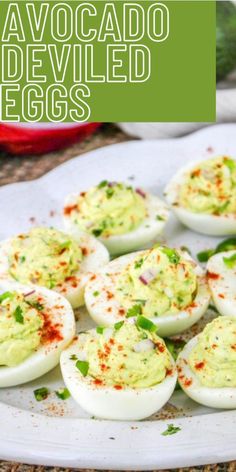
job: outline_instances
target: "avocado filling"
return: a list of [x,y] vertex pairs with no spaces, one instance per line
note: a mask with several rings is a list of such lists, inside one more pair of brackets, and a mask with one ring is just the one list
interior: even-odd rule
[[127,266],[119,276],[116,288],[116,295],[120,303],[127,311],[126,316],[129,317],[141,314],[148,318],[152,318],[156,316],[162,316],[166,314],[174,314],[191,305],[197,293],[197,279],[192,262],[185,259],[181,253],[176,250],[159,246],[143,252],[137,256],[135,260]]
[[119,390],[124,387],[139,388],[149,388],[163,381],[172,368],[171,358],[163,340],[157,336],[156,332],[141,328],[135,324],[123,323],[116,323],[113,330],[109,328],[107,329],[97,328],[97,333],[87,332],[79,337],[83,344],[83,351],[86,357],[86,361],[77,361],[76,366],[81,370],[80,366],[87,366],[86,371],[82,370],[83,375],[90,375],[94,380],[95,385],[100,385],[111,386]]
[[32,283],[52,289],[63,282],[74,273],[79,270],[80,264],[82,260],[82,253],[77,242],[69,236],[58,230],[46,228],[35,228],[26,234],[21,234],[12,239],[9,257],[9,271],[11,276],[22,283]]
[[215,319],[205,327],[203,331],[199,336],[197,345],[193,349],[189,357],[189,364],[192,370],[202,385],[212,388],[232,387],[236,387],[236,320],[225,316],[222,316]]
[[187,174],[183,183],[180,188],[179,197],[179,205],[195,213],[204,213],[218,215],[236,214],[236,163],[234,160],[227,157],[219,157],[204,161],[193,169]]
[[38,310],[30,304],[22,294],[15,292],[6,292],[0,295],[0,366],[6,366],[11,367],[19,364],[32,354],[33,351],[39,346],[41,337],[41,332],[44,322]]
[[121,183],[103,181],[99,184],[86,192],[82,192],[79,197],[76,204],[71,207],[66,207],[63,213],[69,214],[73,222],[78,225],[80,229],[88,232],[96,237],[108,237],[114,235],[121,235],[134,230],[142,223],[146,216],[146,195],[141,191],[133,189],[131,186],[127,186]]

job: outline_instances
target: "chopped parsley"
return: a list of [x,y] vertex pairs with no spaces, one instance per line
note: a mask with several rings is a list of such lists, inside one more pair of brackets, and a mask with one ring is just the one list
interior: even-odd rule
[[55,392],[58,398],[60,398],[62,400],[67,400],[71,395],[68,389],[66,388],[62,388],[56,391]]
[[34,394],[35,398],[37,401],[41,401],[47,399],[47,398],[49,394],[50,393],[48,388],[46,387],[43,387],[39,388],[35,390],[34,389]]
[[164,436],[172,435],[177,433],[177,432],[181,431],[181,428],[176,426],[173,425],[175,424],[169,424],[168,423],[167,428],[164,432],[160,433]]
[[140,315],[142,312],[142,305],[140,304],[136,304],[134,305],[130,308],[128,310],[126,314],[126,318],[128,318]]
[[117,331],[123,326],[124,322],[125,321],[121,321],[114,324],[114,329]]
[[134,267],[136,269],[142,268],[141,267],[143,264],[144,260],[142,257],[140,260],[135,262]]
[[165,218],[163,216],[157,215],[156,216],[156,220],[161,221],[165,221]]
[[210,257],[215,254],[215,250],[211,249],[207,249],[209,250],[202,251],[197,254],[197,258],[199,262],[207,262]]
[[94,291],[93,294],[94,297],[97,297],[99,295],[99,291]]
[[89,362],[85,361],[78,360],[76,363],[76,367],[81,373],[84,377],[86,377],[88,373],[89,367]]
[[164,248],[163,246],[162,251],[168,258],[170,262],[174,264],[178,264],[180,260],[180,257],[178,253],[173,249],[165,247]]
[[155,332],[157,331],[157,327],[152,321],[145,317],[141,315],[140,314],[137,318],[136,325],[141,328],[145,330],[147,330],[151,332]]
[[231,256],[229,257],[223,257],[224,264],[228,267],[226,268],[233,269],[236,265],[236,253]]
[[25,256],[21,256],[20,259],[20,263],[24,263],[26,259],[26,257]]
[[96,328],[96,332],[99,334],[103,334],[103,333],[106,328],[101,326],[99,326]]
[[22,308],[18,305],[13,314],[14,317],[17,323],[23,324],[24,322],[23,312]]
[[13,298],[14,294],[8,291],[3,293],[0,296],[0,302],[1,304],[4,300],[9,299],[11,300]]
[[106,180],[104,180],[100,182],[97,186],[98,189],[103,188],[108,185],[108,181]]

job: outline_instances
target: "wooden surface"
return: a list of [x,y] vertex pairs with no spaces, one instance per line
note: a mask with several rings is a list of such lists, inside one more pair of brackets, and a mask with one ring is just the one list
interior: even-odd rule
[[[97,148],[111,144],[118,143],[129,139],[125,134],[112,125],[105,125],[92,136],[87,138],[85,141],[76,144],[66,149],[53,153],[40,156],[10,156],[0,152],[0,185],[3,185],[15,182],[30,180],[37,178],[64,162],[74,157]],[[25,464],[6,462],[0,460],[0,472],[69,472],[72,470],[55,467],[31,466]],[[225,464],[218,464],[188,468],[178,469],[171,470],[174,472],[236,472],[236,461]],[[95,472],[92,469],[87,472]],[[81,469],[75,469],[78,471]]]

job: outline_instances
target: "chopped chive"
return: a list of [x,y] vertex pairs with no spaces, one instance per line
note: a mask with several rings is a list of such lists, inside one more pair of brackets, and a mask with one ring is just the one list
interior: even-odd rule
[[125,321],[121,321],[114,324],[114,329],[117,331],[123,326],[124,322]]
[[96,328],[96,332],[99,334],[103,334],[103,333],[106,328],[101,326],[99,326]]
[[209,250],[202,251],[197,254],[197,258],[199,262],[207,262],[211,256],[215,254],[215,250],[211,249],[207,249]]
[[60,398],[62,400],[67,400],[71,395],[68,389],[66,388],[62,388],[57,391],[55,391],[56,394],[58,398]]
[[157,215],[156,216],[156,220],[161,221],[165,221],[165,218],[163,216]]
[[34,390],[34,395],[36,400],[39,401],[45,400],[48,396],[50,392],[49,393],[49,389],[45,387],[40,387],[42,388],[37,388],[39,389]]
[[126,318],[134,317],[135,316],[140,315],[142,312],[142,305],[140,304],[136,304],[134,305],[130,308],[128,310],[126,314]]
[[217,245],[215,253],[216,251],[216,253],[220,252],[223,252],[236,249],[236,238],[228,238],[226,239]]
[[94,297],[97,297],[99,295],[99,291],[94,291],[93,294]]
[[87,361],[83,361],[79,360],[76,363],[77,370],[78,369],[81,373],[85,378],[87,376],[89,368],[89,363]]
[[108,182],[107,180],[104,180],[100,182],[97,186],[97,188],[102,188],[106,186],[107,186]]
[[25,323],[24,322],[23,312],[22,308],[18,305],[13,314],[14,317],[16,321],[17,322],[21,324]]
[[136,269],[141,268],[142,264],[143,264],[144,260],[142,257],[140,260],[135,262],[134,267]]
[[110,188],[109,187],[106,191],[106,195],[109,200],[114,194],[114,189]]
[[24,263],[26,259],[26,257],[25,256],[21,256],[20,259],[20,263]]
[[141,328],[145,330],[147,330],[151,332],[155,332],[157,331],[157,327],[152,321],[141,315],[140,314],[137,318],[136,325]]
[[230,269],[233,269],[236,265],[236,253],[231,256],[229,257],[223,257],[224,264]]
[[32,301],[27,301],[27,304],[39,311],[42,311],[44,307],[41,303]]
[[160,433],[164,436],[172,435],[175,434],[181,430],[181,428],[179,427],[174,426],[174,424],[169,424],[168,423],[167,428],[163,433]]

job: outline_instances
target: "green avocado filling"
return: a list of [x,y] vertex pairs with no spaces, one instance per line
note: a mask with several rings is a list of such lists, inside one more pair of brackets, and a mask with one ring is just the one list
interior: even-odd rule
[[55,229],[43,228],[35,228],[26,234],[21,234],[12,239],[9,257],[9,271],[11,276],[22,283],[32,283],[52,289],[56,286],[64,282],[66,278],[71,276],[74,272],[78,271],[82,260],[82,253],[77,242],[67,235],[62,232]]
[[141,314],[148,318],[176,313],[192,304],[197,292],[197,277],[194,271],[193,263],[184,258],[182,254],[176,250],[159,246],[143,252],[131,263],[127,265],[119,277],[116,287],[116,296],[122,306],[127,310],[126,315],[127,318],[139,315]]
[[[134,230],[142,223],[146,216],[146,209],[145,194],[141,192],[141,194],[131,187],[120,183],[104,181],[86,192],[82,192],[79,197],[74,208],[70,213],[71,219],[78,225],[80,229],[88,232],[96,237],[108,237],[114,235],[121,235]],[[64,212],[67,213],[67,207]]]
[[138,326],[126,322],[117,327],[112,330],[109,328],[100,333],[89,332],[82,334],[79,338],[83,346],[83,352],[86,353],[86,361],[77,361],[76,366],[80,371],[83,376],[90,375],[94,380],[95,385],[102,385],[111,386],[118,389],[125,387],[138,388],[149,388],[163,381],[172,367],[170,355],[163,340],[157,336],[156,332],[143,329]]
[[236,214],[236,161],[228,157],[219,157],[204,161],[193,169],[187,174],[183,183],[180,188],[179,195],[179,205],[195,213],[203,213],[217,215]]
[[43,319],[37,309],[33,308],[31,304],[27,302],[25,297],[21,294],[16,292],[6,292],[0,296],[0,366],[5,366],[12,367],[19,364],[32,354],[33,351],[39,346],[41,337],[41,330],[43,326]]
[[224,316],[222,316],[215,319],[207,325],[203,331],[199,336],[197,345],[192,350],[189,357],[189,363],[190,367],[202,385],[213,388],[232,387],[236,387],[236,319],[231,318]]

